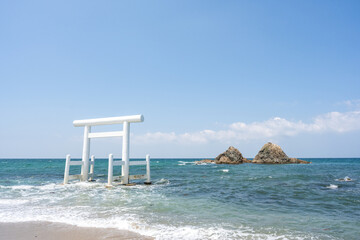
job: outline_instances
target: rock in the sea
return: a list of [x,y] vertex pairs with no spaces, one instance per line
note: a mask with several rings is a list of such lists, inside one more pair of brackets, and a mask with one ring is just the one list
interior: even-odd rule
[[205,159],[206,160],[195,161],[195,164],[198,165],[204,164],[215,163],[215,160]]
[[244,158],[239,150],[231,146],[227,149],[227,150],[216,157],[215,160],[205,159],[206,160],[197,161],[194,163],[198,165],[205,164],[213,163],[220,164],[238,164],[251,162],[251,161]]
[[290,163],[305,164],[307,164],[312,163],[304,160],[303,160],[295,158],[290,158]]
[[251,160],[244,158],[243,159],[243,163],[252,163],[252,160]]
[[252,163],[261,164],[284,164],[299,163],[304,164],[311,163],[306,161],[295,158],[289,158],[284,152],[281,148],[281,147],[277,145],[270,142],[268,142],[263,146],[259,152],[255,157],[252,162]]
[[241,164],[246,161],[247,163],[247,159],[243,157],[240,151],[232,146],[231,146],[223,153],[222,153],[215,158],[215,163],[218,164]]

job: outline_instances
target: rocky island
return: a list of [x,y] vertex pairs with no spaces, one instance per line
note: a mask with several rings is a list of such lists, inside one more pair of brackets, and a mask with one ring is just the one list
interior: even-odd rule
[[289,158],[279,146],[270,142],[268,142],[263,146],[259,152],[252,161],[244,158],[239,150],[232,146],[231,146],[224,152],[218,155],[215,160],[207,159],[194,162],[198,165],[211,163],[216,164],[240,164],[244,163],[267,164],[307,164],[312,163],[306,161],[295,158]]
[[259,164],[308,164],[311,162],[309,162],[295,158],[289,158],[284,152],[281,148],[281,147],[277,145],[270,142],[268,142],[263,146],[259,152],[255,157],[252,162],[252,163]]

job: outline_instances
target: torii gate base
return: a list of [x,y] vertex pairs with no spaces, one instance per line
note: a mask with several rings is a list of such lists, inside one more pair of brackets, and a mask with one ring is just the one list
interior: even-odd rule
[[[143,122],[144,120],[143,115],[135,115],[131,116],[127,116],[80,120],[75,120],[72,124],[76,127],[84,126],[84,137],[83,144],[82,161],[71,161],[70,155],[66,155],[66,160],[64,178],[64,184],[67,184],[69,180],[76,179],[80,179],[80,181],[88,181],[93,179],[94,173],[94,169],[95,159],[92,155],[89,163],[90,147],[90,138],[117,137],[123,137],[122,152],[122,161],[113,161],[113,155],[109,154],[108,177],[108,182],[107,186],[112,186],[114,178],[113,173],[113,166],[122,166],[121,176],[116,179],[120,179],[122,184],[128,184],[129,180],[138,179],[146,179],[145,184],[151,184],[150,177],[150,156],[146,154],[146,161],[129,161],[129,147],[130,127],[130,123]],[[103,132],[99,132],[91,133],[91,126],[120,124],[123,123],[123,131]],[[146,174],[142,175],[129,175],[129,165],[146,165]],[[81,165],[81,174],[77,175],[69,175],[70,165]],[[90,174],[89,171],[89,165],[90,167]]]

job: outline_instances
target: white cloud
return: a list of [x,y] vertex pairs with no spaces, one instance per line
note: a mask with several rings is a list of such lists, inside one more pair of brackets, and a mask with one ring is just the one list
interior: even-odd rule
[[315,133],[332,132],[341,133],[360,130],[360,111],[342,112],[332,112],[315,117],[312,123],[304,123],[301,121],[291,121],[278,117],[273,118],[265,121],[249,123],[237,122],[230,124],[226,129],[217,131],[211,130],[204,130],[196,132],[177,134],[173,132],[168,133],[158,132],[134,136],[134,142],[158,143],[161,142],[173,142],[183,144],[203,144],[212,141],[228,142],[236,140],[245,140],[262,139],[266,140],[270,138],[285,136],[294,136],[303,133]]
[[349,112],[342,113],[338,112],[333,112],[329,113],[316,117],[313,124],[310,124],[310,130],[315,131],[321,131],[325,132],[326,131],[343,133],[344,132],[354,131],[360,129],[360,111],[353,111]]
[[344,105],[350,108],[356,109],[360,108],[360,99],[356,99],[354,100],[348,100],[338,103],[338,105]]

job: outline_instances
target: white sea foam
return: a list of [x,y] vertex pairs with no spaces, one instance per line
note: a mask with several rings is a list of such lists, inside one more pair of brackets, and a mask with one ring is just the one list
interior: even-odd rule
[[24,204],[28,202],[29,202],[29,200],[13,199],[0,199],[0,205],[19,205]]
[[340,179],[336,179],[336,181],[342,181],[349,182],[354,180],[347,176],[345,177]]
[[179,164],[177,165],[181,166],[189,164],[189,165],[193,165],[196,163],[194,162],[188,162],[182,161],[178,161]]
[[274,233],[269,229],[264,229],[264,233],[256,232],[252,229],[248,227],[241,227],[235,230],[234,229],[230,230],[222,227],[203,227],[184,225],[186,226],[175,226],[160,224],[155,224],[146,222],[133,215],[128,214],[119,217],[105,218],[93,218],[90,213],[86,216],[78,210],[78,212],[74,211],[58,212],[55,214],[50,212],[46,215],[44,210],[39,214],[27,215],[29,214],[1,214],[0,222],[15,222],[38,221],[46,221],[69,224],[81,227],[110,228],[114,228],[136,232],[140,234],[153,237],[158,240],[183,239],[190,240],[211,239],[250,239],[248,240],[263,239],[269,240],[278,239],[321,239],[304,233],[289,233],[285,235]]
[[327,186],[327,188],[332,189],[337,189],[338,187],[338,185],[330,184],[331,185]]
[[167,179],[161,178],[163,179],[158,180],[160,181],[155,182],[155,184],[170,184],[170,181]]
[[229,172],[229,169],[222,169],[222,172]]
[[8,186],[8,188],[10,188],[14,190],[25,190],[33,188],[35,186],[27,185],[16,185],[14,186]]
[[199,163],[195,165],[214,165],[216,163],[212,162],[209,162],[211,163]]

